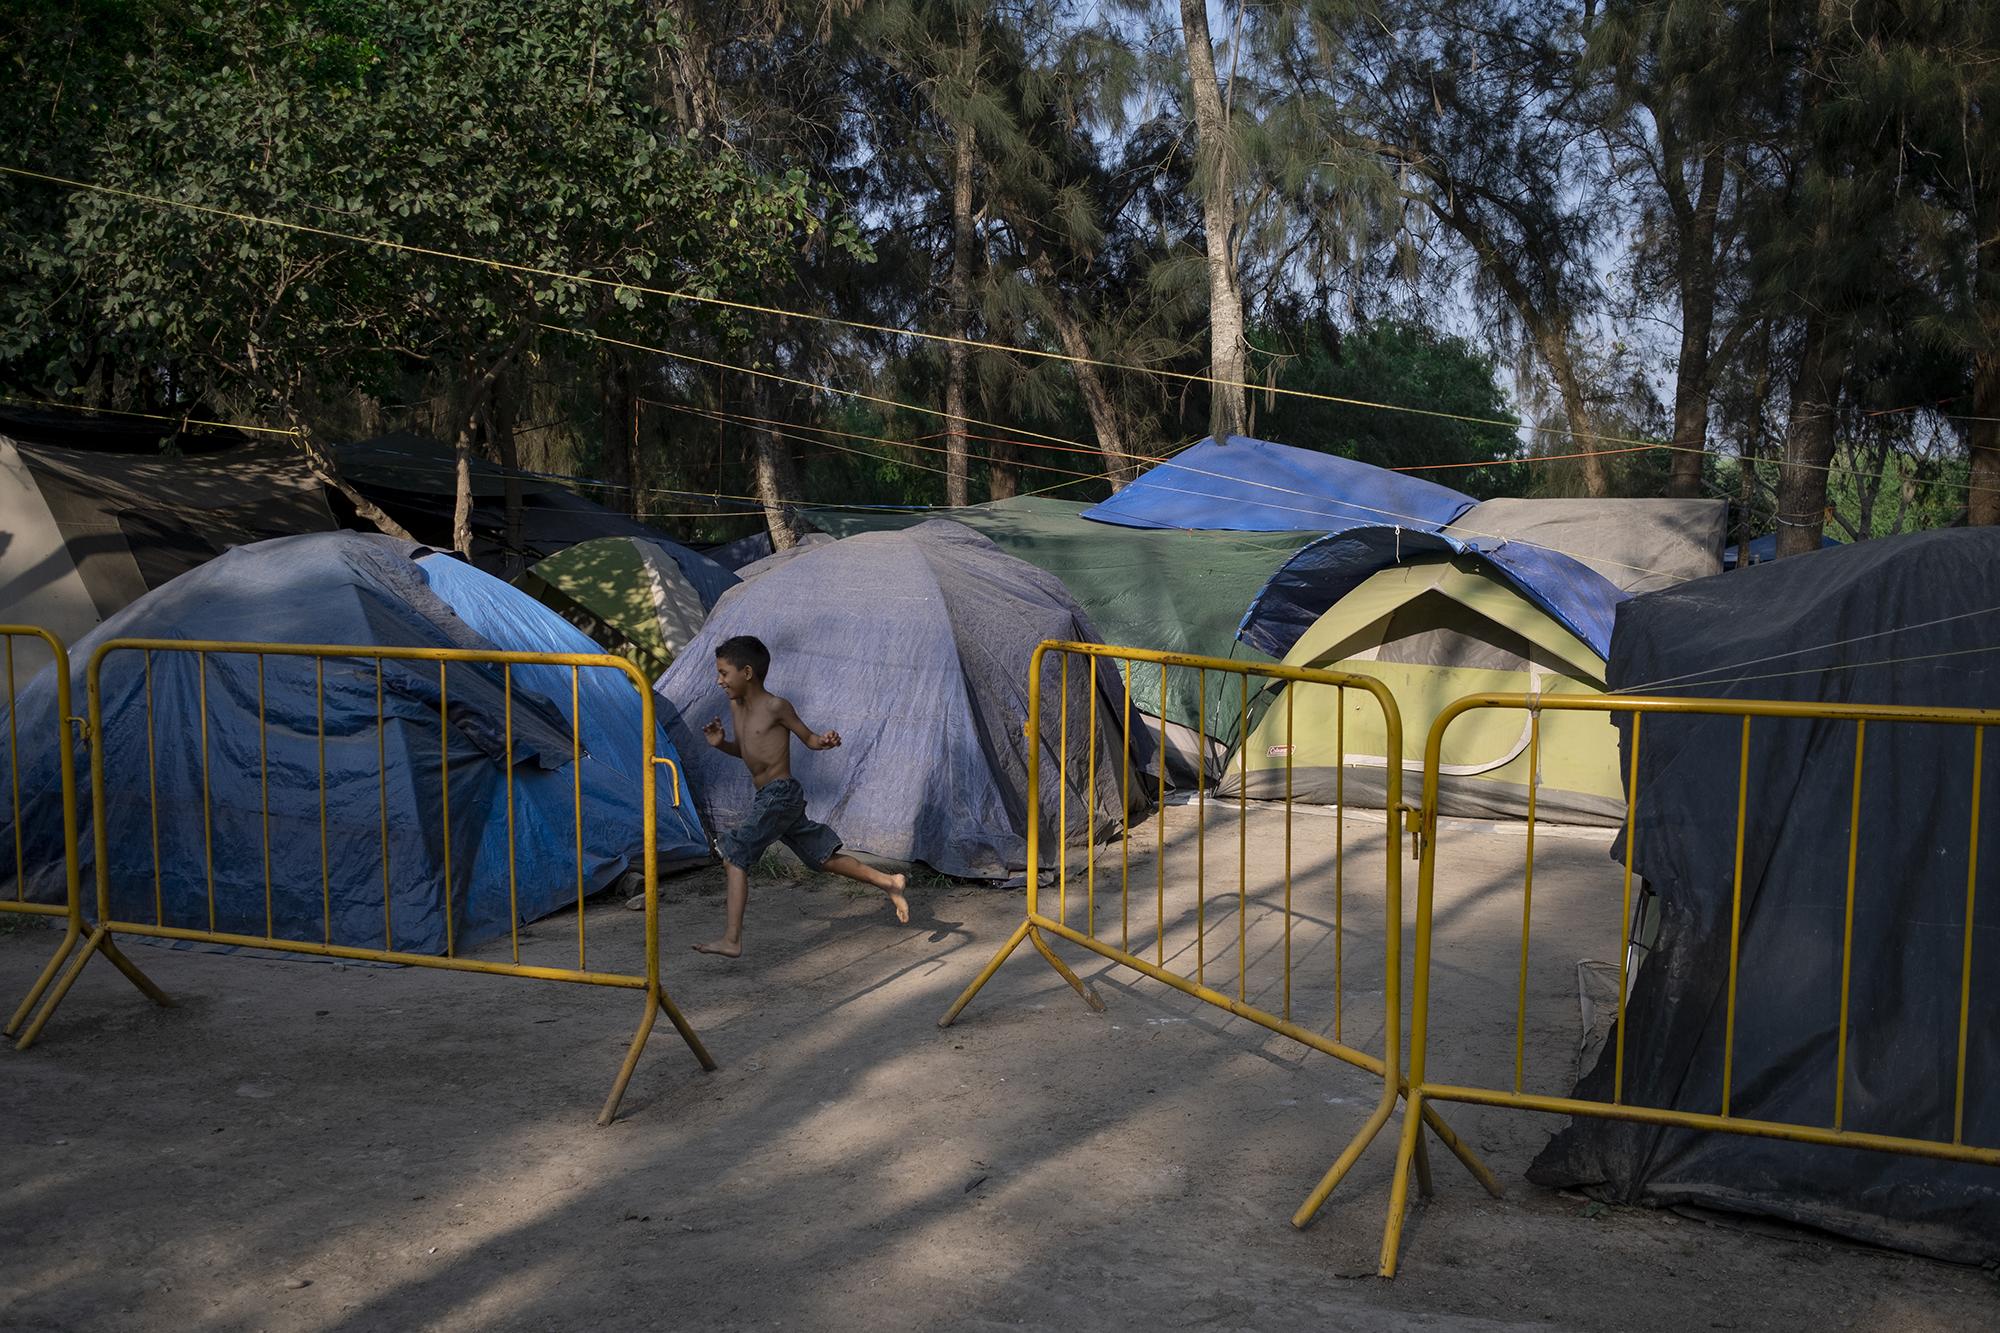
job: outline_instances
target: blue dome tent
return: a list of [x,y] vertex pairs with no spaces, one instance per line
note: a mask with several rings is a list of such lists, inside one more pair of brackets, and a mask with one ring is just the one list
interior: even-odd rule
[[[262,776],[268,763],[271,917],[276,936],[429,953],[445,951],[447,889],[452,911],[450,941],[459,951],[508,933],[506,715],[501,667],[452,663],[441,725],[438,668],[429,662],[383,662],[379,683],[373,659],[324,659],[323,725],[315,660],[238,654],[153,653],[149,682],[142,652],[112,653],[103,663],[103,746],[114,911],[125,919],[208,926],[210,845],[218,930],[264,934],[266,882]],[[237,548],[143,597],[71,647],[78,703],[92,651],[112,637],[595,653],[594,644],[524,594],[459,562],[389,538],[339,533],[283,538]],[[514,888],[524,922],[575,902],[577,883],[570,679],[565,668],[516,667],[513,674]],[[638,699],[630,684],[606,671],[583,671],[580,680],[585,892],[610,884],[641,852]],[[28,896],[57,901],[62,891],[58,762],[52,736],[21,731],[21,812]],[[662,857],[706,854],[706,843],[690,802],[675,811],[663,784],[657,826]],[[48,717],[55,683],[47,671],[21,693],[21,717]],[[449,773],[451,883],[446,885],[443,798]],[[94,875],[87,799],[81,849],[87,886]],[[322,862],[320,787],[322,724],[328,857]],[[655,753],[674,755],[662,728]]]

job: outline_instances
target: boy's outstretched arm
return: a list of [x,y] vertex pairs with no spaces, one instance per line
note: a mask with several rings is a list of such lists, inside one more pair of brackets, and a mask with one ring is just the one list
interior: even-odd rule
[[736,742],[726,739],[723,726],[719,718],[714,718],[704,727],[703,734],[705,739],[710,746],[732,756],[741,757],[740,748]]
[[788,700],[783,706],[780,716],[784,726],[810,750],[819,751],[838,747],[842,743],[838,732],[814,733],[804,723]]

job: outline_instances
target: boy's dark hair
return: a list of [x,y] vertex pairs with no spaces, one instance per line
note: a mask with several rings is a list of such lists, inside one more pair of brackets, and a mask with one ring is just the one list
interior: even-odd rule
[[756,637],[745,635],[731,637],[718,645],[715,654],[717,659],[738,667],[748,667],[757,681],[761,682],[766,678],[770,665],[771,655],[767,647]]

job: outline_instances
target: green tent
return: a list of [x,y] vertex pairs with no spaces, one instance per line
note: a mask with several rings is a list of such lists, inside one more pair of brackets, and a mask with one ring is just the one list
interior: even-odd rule
[[[1236,642],[1234,634],[1250,602],[1281,564],[1318,533],[1257,533],[1127,528],[1078,518],[1086,505],[1042,497],[1022,497],[950,510],[948,517],[982,533],[1008,553],[1055,574],[1090,615],[1105,643],[1264,662],[1271,659]],[[1168,723],[1168,752],[1184,764],[1194,752],[1198,725],[1208,738],[1209,768],[1214,771],[1238,730],[1238,688],[1235,681],[1213,675],[1207,680],[1208,710],[1203,722],[1199,674],[1178,668],[1168,670],[1164,704],[1160,697],[1160,668],[1142,664],[1129,681],[1134,708]],[[811,510],[810,522],[836,537],[912,526],[940,514]]]
[[[1232,795],[1245,785],[1253,798],[1282,798],[1288,781],[1296,799],[1381,806],[1388,762],[1403,763],[1405,798],[1418,797],[1428,728],[1445,705],[1468,694],[1495,691],[1596,695],[1605,691],[1605,659],[1472,556],[1434,556],[1385,569],[1368,578],[1318,619],[1286,656],[1286,664],[1367,674],[1390,686],[1404,723],[1401,756],[1387,756],[1380,709],[1365,691],[1345,691],[1318,685],[1274,686],[1259,697],[1249,738],[1229,760],[1219,790]],[[1521,710],[1476,710],[1455,721],[1445,736],[1440,791],[1443,814],[1479,818],[1524,817],[1531,783],[1537,786],[1537,817],[1568,823],[1617,824],[1625,814],[1616,731],[1606,714],[1551,712],[1541,714],[1538,773],[1531,767],[1530,720]]]
[[522,589],[569,620],[609,651],[628,657],[653,679],[664,673],[677,651],[694,638],[708,616],[701,590],[663,545],[638,538],[620,536],[587,540],[536,563],[518,580]]

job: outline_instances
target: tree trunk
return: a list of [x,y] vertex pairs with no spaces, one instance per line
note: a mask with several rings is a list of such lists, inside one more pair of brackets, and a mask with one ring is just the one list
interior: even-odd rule
[[483,418],[501,379],[517,356],[524,350],[534,331],[534,325],[525,325],[509,344],[476,376],[470,357],[465,364],[465,400],[455,433],[455,486],[453,532],[454,549],[469,560],[472,548],[471,518],[473,506],[471,482],[471,458],[473,433]]
[[637,430],[639,405],[631,366],[623,354],[607,348],[601,380],[601,439],[605,480],[612,485],[606,499],[609,505],[628,515],[637,515]]
[[504,377],[496,383],[488,401],[485,422],[487,437],[504,472],[503,483],[504,524],[503,537],[505,574],[510,580],[521,572],[528,560],[523,537],[523,493],[519,468],[519,453],[514,431],[515,420],[511,378]]
[[475,392],[473,400],[462,415],[454,439],[455,487],[452,535],[453,548],[467,560],[471,559],[473,538],[471,519],[473,504],[471,481],[471,458],[472,434],[483,408],[482,395]]
[[[767,427],[759,426],[752,430],[755,491],[761,505],[774,550],[788,550],[797,544],[798,532],[792,514],[799,492],[795,463],[788,442]],[[774,419],[768,383],[760,379],[753,393],[754,414],[765,422]]]
[[[961,122],[953,127],[953,245],[949,281],[952,333],[959,338],[971,337],[972,315],[971,282],[974,242],[973,192],[974,134],[970,125]],[[965,417],[970,349],[962,343],[947,344],[946,415],[946,504],[957,507],[968,504],[969,451]]]
[[1975,358],[1972,403],[1972,413],[1977,419],[1969,423],[1970,467],[1967,519],[1971,525],[2000,525],[2000,347],[1980,352]]
[[288,424],[307,461],[309,469],[324,484],[338,492],[354,509],[359,517],[369,522],[386,535],[412,542],[418,540],[410,532],[357,490],[342,477],[332,456],[318,440],[315,434],[296,410],[287,407]]
[[1571,451],[1578,453],[1588,495],[1594,498],[1606,497],[1610,491],[1609,477],[1590,418],[1583,388],[1577,373],[1566,333],[1540,317],[1530,315],[1537,329],[1536,340],[1544,361],[1549,367],[1558,387],[1571,437]]
[[1229,168],[1229,127],[1216,74],[1206,0],[1181,0],[1181,14],[1200,151],[1204,227],[1210,290],[1211,357],[1211,432],[1218,441],[1245,432],[1247,364],[1243,297],[1235,258],[1236,199]]
[[1784,458],[1780,467],[1777,508],[1777,555],[1781,559],[1819,550],[1822,541],[1828,472],[1836,434],[1836,414],[1846,369],[1842,351],[1824,316],[1814,313],[1807,315],[1797,376],[1792,391]]
[[1720,156],[1712,152],[1704,159],[1694,212],[1681,238],[1679,274],[1682,332],[1675,390],[1672,444],[1676,445],[1670,464],[1667,492],[1670,497],[1693,498],[1701,495],[1711,383],[1711,345],[1716,299],[1714,242],[1724,173]]
[[1435,213],[1472,248],[1480,264],[1501,291],[1529,333],[1540,356],[1557,383],[1574,452],[1578,453],[1588,495],[1599,498],[1609,495],[1609,479],[1590,420],[1582,383],[1577,373],[1569,339],[1570,318],[1561,306],[1536,301],[1527,280],[1503,257],[1479,219],[1449,187],[1448,181],[1435,181],[1447,202],[1433,202]]
[[1065,354],[1075,359],[1071,362],[1104,462],[1106,479],[1114,493],[1130,480],[1136,468],[1125,440],[1117,410],[1098,367],[1089,363],[1093,351],[1082,324],[1064,307],[1062,295],[1045,263],[1037,267],[1048,297],[1049,316]]
[[989,442],[988,473],[988,498],[992,500],[1008,499],[1019,495],[1020,485],[1018,455],[1015,445],[1010,442],[995,439]]
[[1975,272],[1975,314],[1983,341],[1974,354],[1972,396],[1972,420],[1968,434],[1970,471],[1967,498],[1967,522],[1972,525],[2000,525],[2000,211],[1991,194],[1980,194],[1974,201],[1972,219],[1978,254]]

